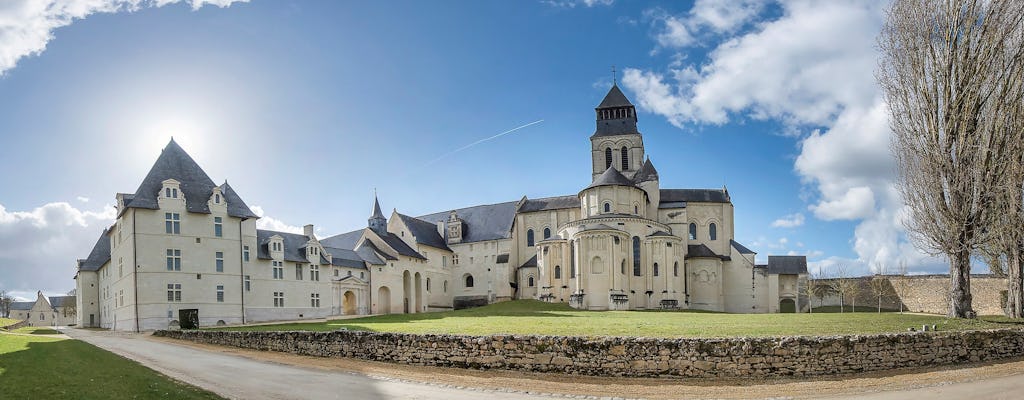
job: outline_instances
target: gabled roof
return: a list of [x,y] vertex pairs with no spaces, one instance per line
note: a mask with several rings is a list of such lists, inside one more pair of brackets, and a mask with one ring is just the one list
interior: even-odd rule
[[807,274],[807,265],[806,256],[768,256],[768,274]]
[[420,219],[396,213],[409,230],[419,244],[425,245],[444,250],[451,251],[451,249],[447,246],[446,241],[438,232],[437,225]]
[[607,170],[596,178],[591,185],[583,190],[601,186],[624,186],[635,187],[634,182],[627,178],[613,167],[609,167]]
[[[467,207],[454,210],[459,219],[463,221],[462,243],[506,239],[511,237],[511,229],[516,213],[516,202],[505,202],[496,204]],[[447,221],[450,211],[444,211],[417,217],[418,219],[430,223],[435,223],[439,221]]]
[[355,249],[359,238],[361,237],[365,228],[325,238],[320,240],[321,245],[337,248],[346,249]]
[[632,104],[618,87],[617,84],[614,84],[602,101],[597,107],[598,109],[603,108],[621,107],[634,105]]
[[34,301],[27,301],[25,302],[14,302],[10,303],[10,310],[31,310],[36,302]]
[[660,189],[660,203],[681,202],[702,202],[725,203],[731,202],[729,195],[724,189]]
[[79,261],[79,271],[97,271],[110,260],[110,238],[107,237],[109,231],[108,229],[104,229],[87,258]]
[[730,240],[730,244],[741,254],[755,254],[757,253],[753,251],[739,243],[734,240]]
[[324,247],[325,251],[332,255],[331,264],[335,266],[340,266],[354,268],[367,269],[363,258],[355,251],[349,249],[345,249],[329,247]]
[[731,257],[716,254],[716,253],[704,244],[700,244],[696,245],[688,245],[688,251],[685,259],[695,258],[718,258],[724,261],[731,260]]
[[[172,139],[163,150],[151,169],[138,188],[125,208],[158,209],[158,197],[163,185],[163,181],[173,179],[179,182],[182,194],[186,201],[186,209],[190,212],[210,214],[208,202],[216,185],[195,161]],[[256,216],[231,189],[232,195],[239,204],[231,207],[232,198],[227,198],[229,203],[228,214],[233,217],[251,218]]]
[[537,259],[537,255],[535,254],[523,264],[518,268],[534,267],[537,267],[538,265]]
[[76,301],[76,296],[52,296],[48,298],[51,307],[55,308],[69,306],[74,306]]
[[[370,240],[364,240],[362,245],[357,249],[355,251],[362,259],[371,264],[377,265],[381,265],[385,264],[385,259],[390,260],[397,260],[397,258],[391,256],[377,248]],[[380,258],[384,256],[384,259]]]
[[655,181],[659,180],[658,173],[651,162],[649,158],[645,160],[645,161],[641,168],[634,174],[633,179],[634,182],[639,183],[650,181]]
[[411,257],[425,260],[427,258],[412,248],[400,238],[389,232],[385,235],[379,235],[384,242],[389,246],[396,250],[399,254]]
[[309,262],[305,255],[304,248],[310,238],[302,234],[298,234],[267,230],[263,230],[257,229],[257,259],[271,259],[268,244],[271,237],[277,235],[282,237],[284,246],[283,253],[285,261],[300,262]]
[[560,196],[525,200],[518,210],[518,212],[530,212],[552,210],[575,208],[579,208],[581,205],[578,195],[569,195],[567,196]]

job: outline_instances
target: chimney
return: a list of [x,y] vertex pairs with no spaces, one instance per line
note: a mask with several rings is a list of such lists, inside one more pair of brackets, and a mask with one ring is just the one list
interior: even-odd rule
[[314,233],[314,227],[312,224],[308,224],[303,227],[303,231],[304,235],[310,238],[315,238]]

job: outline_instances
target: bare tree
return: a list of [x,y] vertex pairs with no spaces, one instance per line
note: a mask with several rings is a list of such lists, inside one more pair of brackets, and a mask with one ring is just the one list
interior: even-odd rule
[[9,318],[10,316],[10,309],[11,305],[14,301],[14,298],[5,290],[0,291],[0,317]]
[[820,284],[818,275],[812,272],[808,272],[805,284],[800,288],[803,295],[807,297],[809,313],[813,313],[813,306],[812,302],[813,298],[821,295],[822,289]]
[[879,37],[881,60],[876,74],[890,110],[890,125],[893,132],[892,148],[897,164],[897,186],[908,209],[908,217],[903,222],[916,245],[930,254],[946,256],[950,263],[950,317],[969,317],[974,315],[970,287],[970,260],[972,252],[996,230],[988,228],[997,214],[993,207],[1008,148],[1008,137],[1002,132],[999,119],[993,116],[1010,108],[1007,81],[1020,68],[1022,47],[1019,40],[1024,20],[1024,2],[1005,0],[895,0]]
[[875,273],[871,278],[869,282],[869,286],[872,293],[877,298],[877,310],[879,314],[881,311],[882,297],[886,294],[888,285],[890,287],[889,278],[885,275],[886,269],[885,264],[880,263],[876,264]]
[[[847,299],[855,297],[859,290],[859,283],[856,279],[852,279],[848,268],[844,265],[836,265],[831,278],[829,281],[829,285],[833,292],[839,296],[840,302],[840,309],[841,313],[845,312],[844,306]],[[854,304],[855,307],[855,299]]]
[[890,281],[898,301],[900,309],[899,308],[900,313],[903,313],[904,309],[905,300],[912,285],[912,281],[910,277],[908,277],[908,269],[905,261],[900,261],[897,272],[897,275],[892,279]]

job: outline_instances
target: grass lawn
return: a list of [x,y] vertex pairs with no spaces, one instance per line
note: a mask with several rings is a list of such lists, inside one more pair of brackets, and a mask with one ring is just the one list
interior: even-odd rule
[[15,323],[20,322],[20,320],[8,318],[0,318],[0,327],[4,327],[15,324]]
[[174,381],[132,361],[80,341],[44,336],[0,334],[0,398],[11,399],[220,399],[215,394]]
[[942,316],[888,313],[734,314],[679,311],[577,311],[564,304],[553,304],[530,300],[517,300],[471,309],[435,313],[386,315],[325,322],[221,328],[231,330],[255,330],[264,331],[287,330],[327,331],[339,329],[390,332],[479,335],[496,334],[516,334],[602,336],[694,337],[778,336],[789,335],[816,335],[905,332],[910,326],[919,328],[924,324],[937,325],[939,330],[963,330],[1008,327],[1024,327],[1024,323],[999,317],[986,317],[975,320],[948,319]]

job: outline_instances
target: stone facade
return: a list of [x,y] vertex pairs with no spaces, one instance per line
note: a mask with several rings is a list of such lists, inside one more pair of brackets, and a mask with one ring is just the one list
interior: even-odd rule
[[803,377],[855,373],[913,367],[929,367],[996,360],[1024,355],[1024,331],[1015,329],[999,330],[809,337],[655,339],[610,337],[598,338],[548,336],[487,336],[421,335],[348,331],[312,332],[157,331],[154,335],[212,344],[321,357],[346,357],[411,365],[546,372],[598,376],[711,378],[743,377],[748,378]]
[[[950,284],[948,275],[909,275],[904,277],[891,275],[883,275],[881,305],[883,309],[899,310],[901,306],[904,311],[938,314],[944,315],[948,312],[949,302],[948,296]],[[980,315],[1003,315],[1004,293],[1007,289],[1007,282],[1005,278],[1000,278],[990,275],[971,275],[972,308]],[[871,290],[872,276],[856,277],[859,288],[855,299],[844,299],[844,305],[850,306],[855,302],[857,306],[878,307],[880,298]],[[825,292],[823,296],[812,299],[813,306],[838,306],[840,301],[839,296],[830,292]],[[897,279],[906,279],[906,288],[901,299],[893,285]],[[829,278],[816,281],[821,285],[828,286]]]

